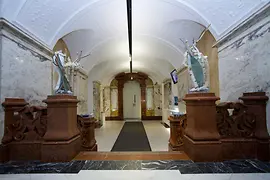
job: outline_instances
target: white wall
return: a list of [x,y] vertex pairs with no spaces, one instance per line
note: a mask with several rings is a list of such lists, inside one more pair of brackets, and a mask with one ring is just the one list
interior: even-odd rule
[[[129,81],[124,84],[123,95],[123,108],[124,118],[127,119],[140,119],[141,117],[141,90],[140,85],[138,82],[134,81]],[[136,95],[136,102],[134,106],[133,105],[134,99],[134,95]]]
[[[224,40],[226,42],[219,46],[219,66],[220,88],[220,93],[221,101],[237,101],[239,97],[241,97],[243,92],[265,91],[269,97],[270,93],[270,25],[270,8],[269,8],[257,16],[251,19],[251,21],[238,28],[234,33]],[[270,106],[268,102],[267,108],[267,112],[268,130],[270,130]]]

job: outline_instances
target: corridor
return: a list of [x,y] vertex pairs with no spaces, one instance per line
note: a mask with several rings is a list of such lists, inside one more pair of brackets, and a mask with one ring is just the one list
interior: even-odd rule
[[[148,140],[150,144],[152,152],[153,151],[168,151],[168,142],[170,133],[169,128],[165,128],[160,122],[162,121],[142,121],[143,124],[147,135]],[[104,125],[101,128],[95,129],[95,136],[98,143],[98,151],[105,152],[111,151],[112,148],[123,126],[125,122],[126,121],[106,121]]]

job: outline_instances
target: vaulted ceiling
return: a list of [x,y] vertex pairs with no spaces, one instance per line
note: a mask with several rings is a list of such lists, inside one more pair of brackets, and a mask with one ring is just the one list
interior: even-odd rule
[[[73,60],[78,52],[83,50],[83,54],[92,54],[80,62],[90,74],[93,80],[100,80],[107,84],[114,75],[129,69],[128,39],[127,26],[126,0],[15,0],[0,0],[0,15],[21,28],[51,48],[53,48],[58,39],[63,38],[67,45]],[[183,57],[184,47],[179,38],[190,41],[198,38],[205,27],[211,24],[210,31],[217,40],[233,28],[247,17],[267,3],[269,3],[269,0],[132,0],[133,52],[134,70],[145,72],[159,82],[169,76],[169,72],[174,68],[180,68],[183,62]]]

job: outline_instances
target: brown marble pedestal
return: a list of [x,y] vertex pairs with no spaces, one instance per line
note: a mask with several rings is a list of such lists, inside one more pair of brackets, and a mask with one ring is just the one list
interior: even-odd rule
[[2,143],[0,146],[0,162],[5,162],[10,160],[10,154],[13,155],[9,152],[10,146],[9,148],[8,144],[13,141],[13,134],[11,129],[10,128],[15,122],[14,118],[14,113],[18,110],[22,108],[28,104],[24,99],[20,98],[5,98],[5,100],[2,104],[3,107],[5,112],[4,123],[4,135],[2,139]]
[[85,117],[79,116],[78,114],[78,123],[79,129],[81,133],[81,150],[84,151],[97,151],[97,146],[95,138],[95,122],[96,122],[95,118]]
[[184,100],[186,102],[187,122],[187,126],[185,130],[184,141],[184,150],[187,155],[194,161],[218,161],[222,160],[221,149],[221,142],[219,141],[220,137],[217,129],[216,116],[216,106],[215,101],[220,99],[213,93],[190,93],[192,94],[187,94]]
[[185,124],[186,115],[182,115],[177,117],[171,116],[170,115],[168,119],[170,122],[170,137],[168,146],[169,150],[170,151],[182,151],[184,150],[183,145],[184,125],[185,127],[184,122]]
[[47,125],[47,131],[44,137],[44,141],[42,145],[41,156],[41,160],[47,162],[59,161],[60,162],[69,161],[73,159],[80,151],[81,142],[79,130],[77,126],[77,105],[78,101],[76,96],[66,95],[51,95],[43,102],[47,103],[47,111],[48,115],[47,116],[48,120]]
[[269,98],[265,95],[265,92],[253,92],[249,93],[243,93],[243,96],[238,99],[241,99],[248,108],[248,111],[256,116],[255,135],[256,140],[257,138],[257,158],[265,161],[270,160],[269,138],[269,135],[267,130],[266,115],[266,104]]

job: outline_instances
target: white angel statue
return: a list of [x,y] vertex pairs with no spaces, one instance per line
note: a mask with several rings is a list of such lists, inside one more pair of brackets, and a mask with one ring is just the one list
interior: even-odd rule
[[[76,68],[81,66],[79,62],[81,59],[86,57],[90,55],[90,54],[83,56],[82,55],[82,51],[79,53],[77,53],[78,55],[77,59],[74,61],[72,61],[69,57],[67,58],[66,54],[62,53],[62,51],[58,51],[54,53],[53,60],[54,68],[58,74],[58,80],[56,85],[54,89],[56,94],[73,94],[72,89],[68,80],[66,76],[66,69],[71,72]],[[68,73],[71,74],[72,76],[72,73]]]
[[65,61],[66,55],[61,52],[63,51],[56,51],[53,57],[53,63],[55,71],[58,73],[58,80],[54,89],[56,95],[57,94],[72,94],[71,88],[69,83],[66,77],[65,72]]
[[209,66],[207,56],[205,56],[200,52],[196,46],[197,42],[201,39],[204,34],[208,29],[210,25],[203,32],[198,40],[194,42],[191,46],[188,45],[188,41],[184,41],[180,39],[185,45],[186,49],[185,56],[184,66],[188,67],[188,71],[191,78],[192,83],[192,87],[189,92],[199,92],[203,91],[204,92],[208,92],[209,88]]

